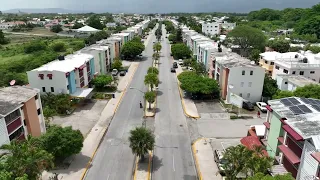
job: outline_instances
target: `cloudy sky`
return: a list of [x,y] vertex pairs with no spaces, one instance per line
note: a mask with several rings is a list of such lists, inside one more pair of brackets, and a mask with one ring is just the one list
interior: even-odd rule
[[246,12],[263,8],[268,8],[281,9],[289,7],[297,7],[306,8],[319,3],[319,0],[1,0],[0,10],[2,10],[32,8],[62,8],[75,11],[108,12],[152,13],[183,12]]

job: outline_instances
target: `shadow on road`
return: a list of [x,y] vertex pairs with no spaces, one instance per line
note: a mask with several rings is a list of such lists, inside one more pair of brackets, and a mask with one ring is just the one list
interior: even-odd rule
[[163,92],[159,90],[157,92],[157,96],[159,96],[163,95]]
[[160,108],[156,108],[155,112],[157,113],[161,111]]
[[184,175],[183,179],[186,180],[197,180],[197,177],[194,175]]
[[156,172],[162,165],[163,167],[162,159],[159,159],[155,154],[153,157],[152,170],[152,174],[155,170]]

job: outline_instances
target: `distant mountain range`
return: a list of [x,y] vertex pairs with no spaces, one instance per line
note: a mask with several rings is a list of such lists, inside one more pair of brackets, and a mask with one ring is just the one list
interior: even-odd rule
[[20,9],[13,9],[2,11],[4,13],[28,13],[26,14],[33,13],[83,13],[83,12],[71,10],[60,8],[43,8],[35,9],[27,8],[24,8]]

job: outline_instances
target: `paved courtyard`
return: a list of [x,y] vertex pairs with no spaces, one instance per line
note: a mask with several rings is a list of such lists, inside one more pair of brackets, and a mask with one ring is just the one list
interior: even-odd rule
[[52,122],[51,123],[60,125],[63,127],[70,126],[74,129],[79,129],[84,136],[86,137],[86,135],[90,132],[92,128],[96,123],[99,119],[102,111],[105,107],[106,106],[108,101],[106,100],[92,100],[91,102],[87,102],[80,105],[71,115],[62,117],[58,116],[54,117]]

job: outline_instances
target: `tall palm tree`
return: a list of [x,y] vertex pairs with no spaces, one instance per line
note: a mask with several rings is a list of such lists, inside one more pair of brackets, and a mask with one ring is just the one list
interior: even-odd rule
[[155,102],[156,97],[156,93],[153,91],[149,91],[145,93],[145,96],[144,96],[147,101],[148,101],[149,105],[149,111],[151,108],[151,104]]
[[138,127],[135,129],[130,131],[130,135],[129,139],[130,145],[129,145],[132,150],[133,153],[140,157],[143,162],[144,159],[144,155],[148,153],[148,151],[149,151],[153,150],[155,142],[155,137],[152,133],[151,131],[144,127]]
[[159,80],[157,74],[154,73],[150,73],[146,75],[145,78],[144,82],[146,85],[150,85],[151,89],[152,92],[154,86],[158,86],[159,82]]
[[35,139],[30,136],[27,141],[17,141],[15,140],[8,144],[3,145],[0,149],[4,150],[8,152],[6,162],[8,171],[12,172],[15,177],[22,177],[26,174],[29,179],[37,179],[41,174],[44,170],[48,170],[54,166],[53,159],[52,155],[46,151],[40,148],[40,143],[38,139]]

